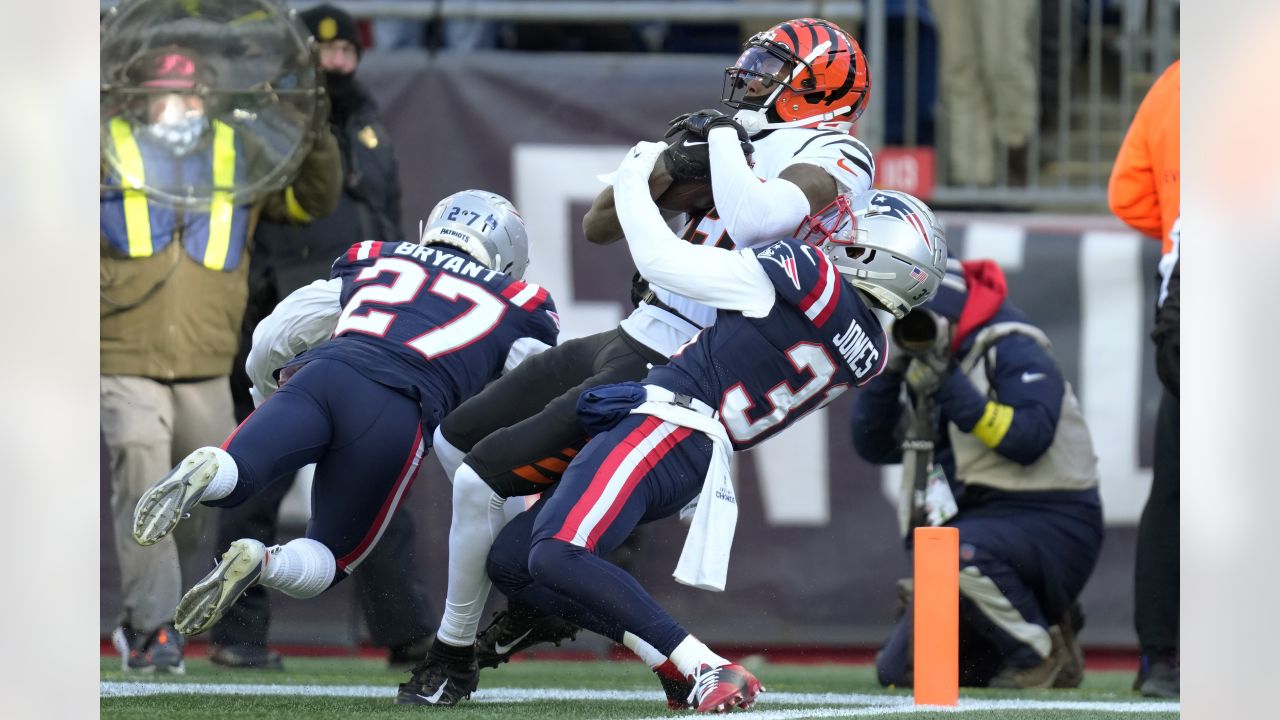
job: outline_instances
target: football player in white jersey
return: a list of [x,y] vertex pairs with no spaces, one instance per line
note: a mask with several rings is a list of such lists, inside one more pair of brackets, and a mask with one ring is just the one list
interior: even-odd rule
[[[568,341],[530,359],[454,410],[436,431],[432,446],[454,485],[446,609],[432,651],[397,695],[399,703],[454,705],[478,686],[478,667],[494,667],[530,645],[573,637],[577,627],[514,603],[477,638],[477,627],[491,585],[484,572],[489,546],[506,522],[504,500],[539,493],[553,485],[587,438],[575,412],[580,393],[591,387],[644,378],[650,365],[662,364],[698,331],[714,322],[715,310],[660,288],[645,289],[634,312],[611,331]],[[677,182],[710,178],[714,205],[691,214],[684,238],[694,242],[744,248],[790,234],[806,216],[826,208],[838,195],[870,190],[875,166],[868,148],[848,133],[869,100],[870,76],[861,48],[849,34],[827,20],[804,18],[785,22],[752,37],[734,66],[726,69],[724,103],[738,111],[731,119],[715,111],[700,111],[672,120],[672,144],[649,178],[652,197],[659,199]],[[624,237],[613,206],[613,188],[604,188],[582,222],[587,240],[599,244],[612,243]],[[688,683],[684,677],[655,666],[672,708],[687,707]],[[717,126],[732,126],[743,149],[754,146],[754,165],[749,164],[729,133],[708,134]]]

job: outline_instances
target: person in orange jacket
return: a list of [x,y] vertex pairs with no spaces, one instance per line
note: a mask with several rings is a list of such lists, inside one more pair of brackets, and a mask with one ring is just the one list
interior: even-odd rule
[[1139,107],[1121,146],[1114,165],[1108,188],[1109,207],[1115,215],[1139,232],[1162,241],[1164,253],[1170,252],[1172,244],[1170,232],[1180,213],[1180,158],[1179,149],[1180,127],[1179,99],[1180,95],[1180,60],[1164,71],[1150,89]]
[[1178,293],[1180,190],[1180,63],[1175,62],[1159,77],[1142,102],[1122,144],[1109,183],[1108,193],[1111,210],[1131,227],[1162,242],[1164,252],[1160,264],[1162,283],[1153,337],[1157,345],[1157,369],[1164,386],[1156,421],[1152,487],[1140,520],[1135,562],[1135,625],[1142,653],[1140,671],[1133,688],[1148,696],[1178,697],[1180,688],[1179,621],[1179,525],[1180,498],[1178,366]]

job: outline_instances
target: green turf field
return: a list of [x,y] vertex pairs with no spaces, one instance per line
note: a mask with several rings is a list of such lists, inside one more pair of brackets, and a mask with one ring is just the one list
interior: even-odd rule
[[[450,709],[395,706],[391,701],[397,683],[407,678],[407,673],[388,671],[380,660],[286,658],[287,672],[235,671],[215,668],[203,659],[189,659],[185,676],[123,676],[116,657],[103,657],[101,664],[102,719],[183,720],[198,718],[229,718],[333,720],[367,720],[440,714],[459,720],[496,717],[505,720],[564,720],[620,718],[666,719],[678,714],[667,711],[654,676],[637,663],[527,661],[482,672],[480,689],[469,703]],[[790,665],[758,663],[750,666],[769,690],[744,717],[760,720],[799,720],[813,718],[935,716],[954,713],[911,706],[909,692],[883,690],[876,684],[871,667],[842,665]],[[1089,672],[1081,690],[1021,691],[962,690],[958,717],[1009,720],[1082,720],[1086,718],[1172,718],[1178,715],[1176,703],[1150,701],[1130,692],[1131,672]]]

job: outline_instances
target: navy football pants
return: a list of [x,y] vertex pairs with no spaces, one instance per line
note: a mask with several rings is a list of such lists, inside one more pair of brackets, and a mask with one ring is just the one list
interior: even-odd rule
[[320,359],[304,365],[287,383],[244,421],[223,446],[236,462],[240,477],[234,491],[226,497],[206,504],[214,506],[236,506],[274,482],[292,477],[304,465],[316,463],[312,492],[312,514],[305,536],[329,547],[337,562],[336,582],[355,570],[377,543],[417,473],[427,449],[418,402],[403,394],[369,379],[342,362]]
[[630,574],[601,557],[619,546],[637,525],[674,514],[699,493],[711,458],[711,440],[703,434],[645,415],[629,415],[610,431],[594,438],[572,462],[551,497],[509,523],[496,540],[489,556],[489,574],[495,585],[510,597],[572,621],[620,643],[623,631],[634,633],[668,656],[689,633],[664,611]]

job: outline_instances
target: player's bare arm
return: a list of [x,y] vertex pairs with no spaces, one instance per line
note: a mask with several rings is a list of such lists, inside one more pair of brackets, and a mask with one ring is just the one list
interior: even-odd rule
[[[584,216],[582,226],[586,239],[592,243],[602,245],[611,244],[623,239],[623,231],[616,212],[613,186],[606,186],[596,197],[592,206]],[[674,180],[666,163],[661,161],[656,163],[649,177],[650,198],[659,198],[671,185]],[[668,219],[677,213],[664,211],[664,218]]]
[[787,167],[782,170],[778,177],[794,184],[803,192],[809,203],[810,214],[815,215],[834,200],[839,191],[835,180],[830,173],[817,165],[805,163],[799,163]]

